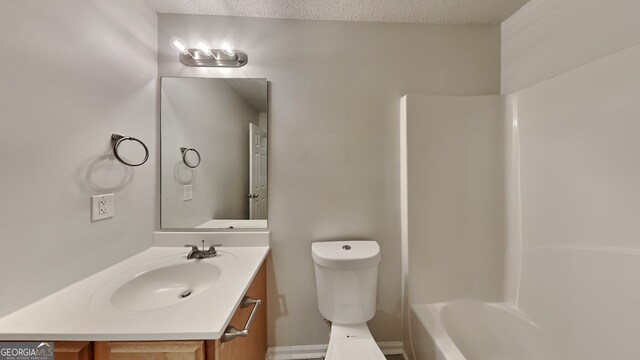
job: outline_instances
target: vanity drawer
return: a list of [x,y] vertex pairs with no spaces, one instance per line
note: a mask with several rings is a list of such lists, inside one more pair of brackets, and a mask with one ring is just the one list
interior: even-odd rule
[[204,341],[160,341],[120,342],[117,341],[113,342],[95,342],[94,347],[94,360],[146,360],[150,359],[157,360],[205,360],[205,350]]
[[54,341],[54,356],[55,360],[90,360],[93,358],[92,353],[92,343],[85,341]]

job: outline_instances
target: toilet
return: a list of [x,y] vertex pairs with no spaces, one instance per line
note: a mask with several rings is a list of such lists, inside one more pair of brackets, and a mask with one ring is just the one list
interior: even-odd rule
[[375,241],[365,241],[355,240],[351,241],[317,242],[312,244],[312,255],[315,265],[316,286],[319,310],[324,317],[331,322],[331,331],[326,360],[384,360],[385,357],[373,338],[366,323],[375,316],[376,304],[378,266],[380,259],[380,247]]

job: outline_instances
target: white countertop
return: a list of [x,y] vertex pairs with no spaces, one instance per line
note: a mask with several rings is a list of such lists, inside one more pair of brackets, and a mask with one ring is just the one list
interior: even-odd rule
[[[117,340],[171,340],[216,339],[221,337],[233,314],[269,251],[269,246],[220,246],[218,250],[222,259],[232,257],[238,259],[230,273],[221,278],[219,283],[194,297],[185,299],[178,304],[147,311],[124,311],[116,309],[104,309],[100,306],[96,306],[92,298],[111,281],[123,273],[130,272],[139,267],[170,257],[177,259],[182,256],[187,263],[186,255],[190,250],[183,247],[152,247],[136,255],[71,285],[0,319],[0,340],[84,340],[88,341]],[[216,261],[216,257],[202,261]]]
[[196,229],[264,229],[268,228],[267,220],[246,220],[248,219],[240,220],[212,219],[196,227]]

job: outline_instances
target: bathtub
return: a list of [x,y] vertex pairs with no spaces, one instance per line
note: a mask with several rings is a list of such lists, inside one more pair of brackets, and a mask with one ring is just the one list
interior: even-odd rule
[[420,305],[412,305],[410,314],[411,340],[415,360],[555,360],[559,359],[551,349],[550,342],[546,340],[541,329],[519,312],[502,303],[487,303],[474,300],[457,300],[445,303]]

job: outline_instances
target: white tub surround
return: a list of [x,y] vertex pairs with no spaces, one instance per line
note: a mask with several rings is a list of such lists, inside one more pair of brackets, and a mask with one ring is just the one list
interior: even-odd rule
[[[219,339],[269,251],[268,232],[254,233],[255,239],[245,233],[237,233],[239,238],[254,240],[233,242],[235,233],[182,235],[168,233],[163,245],[157,245],[23,308],[0,319],[0,340],[135,340],[176,340]],[[145,303],[144,290],[139,290],[140,284],[129,283],[129,289],[122,290],[130,279],[137,281],[143,276],[152,275],[153,280],[163,281],[163,275],[175,277],[180,270],[212,271],[213,285],[197,281],[204,278],[199,275],[195,277],[192,294],[183,299],[177,296],[161,299],[162,294],[158,291],[151,302]],[[187,260],[188,249],[182,245],[200,243],[196,240],[205,239],[205,246],[218,243],[218,256],[209,259]],[[132,290],[135,294],[118,297],[117,291]],[[99,256],[88,251],[87,256]],[[156,269],[162,270],[153,274],[149,274]]]

